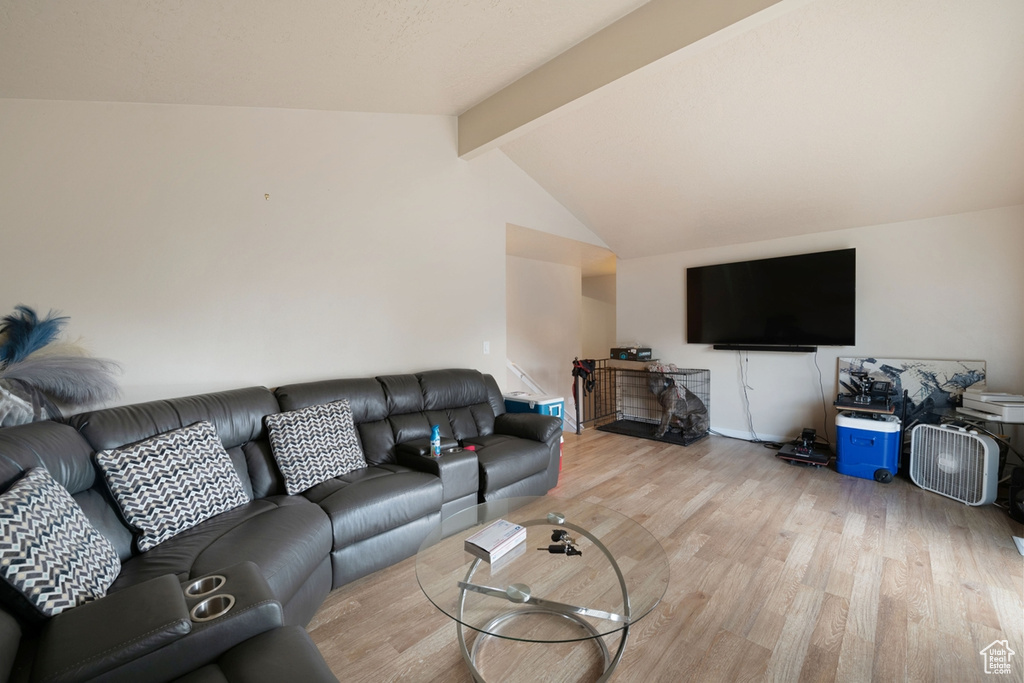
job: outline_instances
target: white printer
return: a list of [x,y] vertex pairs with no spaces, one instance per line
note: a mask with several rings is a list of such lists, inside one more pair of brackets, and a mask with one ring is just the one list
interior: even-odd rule
[[957,411],[970,416],[994,421],[1014,423],[1020,422],[1024,423],[1024,395],[1019,395],[996,392],[990,392],[983,389],[968,388],[963,395],[963,407],[957,407]]

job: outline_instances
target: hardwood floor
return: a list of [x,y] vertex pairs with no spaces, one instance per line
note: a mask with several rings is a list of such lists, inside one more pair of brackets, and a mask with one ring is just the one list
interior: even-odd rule
[[[612,508],[640,522],[660,540],[670,560],[671,580],[662,604],[633,628],[614,681],[1024,681],[1024,562],[1010,536],[1024,533],[999,507],[973,508],[925,491],[901,477],[887,486],[822,470],[787,465],[762,446],[716,437],[685,447],[587,430],[582,436],[566,433],[560,485],[549,495],[583,498]],[[334,591],[307,628],[331,667],[342,681],[471,681],[458,647],[454,623],[433,607],[418,589],[412,558]],[[594,662],[594,645],[555,648],[502,641],[487,644],[485,674],[497,680],[572,680]],[[987,675],[980,651],[995,640],[1007,640],[1013,655],[1011,675]]]

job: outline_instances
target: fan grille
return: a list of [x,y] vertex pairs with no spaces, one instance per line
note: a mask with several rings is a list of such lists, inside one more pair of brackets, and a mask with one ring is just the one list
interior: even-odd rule
[[983,504],[988,489],[986,485],[987,462],[985,445],[980,439],[963,432],[929,426],[922,426],[914,430],[911,451],[910,474],[912,481],[920,487],[961,501],[970,505]]

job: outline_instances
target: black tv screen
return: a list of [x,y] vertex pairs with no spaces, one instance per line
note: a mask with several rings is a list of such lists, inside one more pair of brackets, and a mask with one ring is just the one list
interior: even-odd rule
[[855,344],[855,309],[856,271],[855,248],[690,268],[686,268],[687,342],[726,345],[789,346],[823,345],[842,346]]

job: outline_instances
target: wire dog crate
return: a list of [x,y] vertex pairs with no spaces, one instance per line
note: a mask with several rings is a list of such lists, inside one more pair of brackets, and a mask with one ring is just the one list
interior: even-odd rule
[[594,364],[591,372],[574,372],[578,434],[583,424],[593,425],[599,430],[683,445],[689,445],[707,436],[710,425],[710,369],[677,369],[658,371],[659,366],[652,364],[653,371],[611,366],[608,359],[583,362]]

